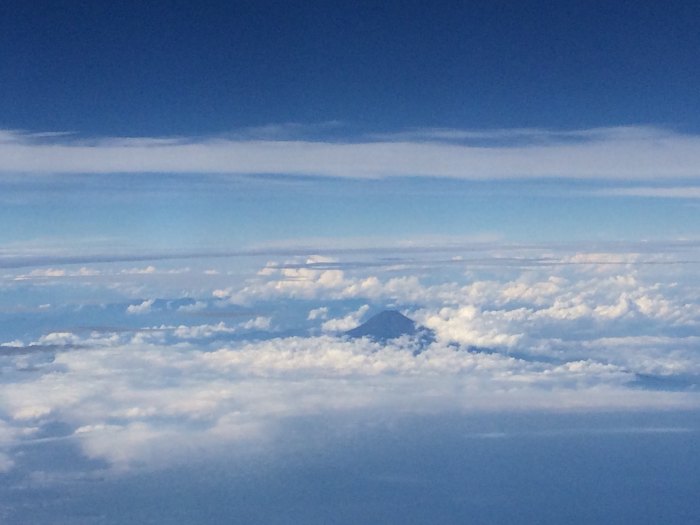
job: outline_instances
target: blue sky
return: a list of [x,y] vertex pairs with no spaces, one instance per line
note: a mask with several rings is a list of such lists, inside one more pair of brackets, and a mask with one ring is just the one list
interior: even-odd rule
[[[137,517],[155,522],[342,523],[485,523],[698,522],[697,475],[700,367],[700,143],[698,2],[497,1],[485,2],[32,2],[5,2],[0,9],[0,520],[4,523],[124,523]],[[344,333],[385,309],[399,310],[434,335],[428,342],[407,335],[384,342],[347,338]]]
[[8,243],[56,236],[77,246],[78,239],[111,237],[120,242],[182,250],[193,245],[235,248],[298,238],[453,236],[472,237],[495,236],[515,241],[685,238],[697,236],[698,103],[696,53],[699,38],[693,22],[700,14],[694,2],[529,2],[449,3],[433,6],[410,2],[365,3],[209,2],[194,5],[151,2],[89,3],[6,3],[0,34],[2,161],[3,240]]
[[[657,198],[652,196],[617,195],[598,182],[540,181],[501,181],[497,183],[405,178],[362,181],[316,178],[248,179],[221,180],[203,176],[171,176],[149,175],[118,175],[118,180],[87,176],[58,181],[41,178],[8,186],[0,214],[6,226],[0,236],[5,242],[19,242],[51,237],[83,246],[91,239],[112,238],[114,243],[127,244],[139,250],[155,248],[184,251],[196,248],[207,251],[255,248],[272,244],[318,244],[319,238],[337,244],[362,238],[375,242],[431,237],[511,240],[515,242],[652,240],[697,238],[698,230],[698,199],[692,194],[687,198]],[[618,192],[637,188],[625,182],[615,186]]]
[[695,2],[572,1],[562,2],[451,2],[429,5],[422,2],[309,2],[292,6],[287,2],[207,2],[139,2],[6,2],[3,8],[0,54],[3,79],[0,105],[4,127],[41,131],[73,131],[91,135],[145,136],[222,134],[240,127],[284,123],[346,122],[359,129],[390,131],[413,127],[492,128],[539,127],[565,129],[637,124],[664,124],[697,132],[697,51],[700,41],[695,25],[700,10]]
[[417,2],[354,3],[210,2],[196,4],[148,2],[93,3],[20,2],[5,4],[0,31],[0,109],[3,241],[13,243],[53,237],[84,250],[84,238],[113,238],[113,242],[183,251],[194,246],[232,249],[311,238],[409,238],[415,236],[496,237],[520,242],[576,240],[641,240],[697,237],[697,166],[700,159],[696,50],[700,42],[694,23],[700,10],[695,2],[454,2],[431,6]]

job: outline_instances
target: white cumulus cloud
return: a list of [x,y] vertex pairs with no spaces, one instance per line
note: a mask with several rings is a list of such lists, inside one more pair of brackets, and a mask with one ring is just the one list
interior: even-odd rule
[[142,303],[134,305],[129,305],[125,311],[129,314],[143,314],[151,312],[153,305],[155,301],[153,298],[148,300],[144,300]]

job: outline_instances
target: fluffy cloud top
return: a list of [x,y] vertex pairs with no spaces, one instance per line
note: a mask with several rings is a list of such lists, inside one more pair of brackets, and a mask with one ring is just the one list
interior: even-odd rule
[[347,331],[357,326],[360,322],[362,318],[370,308],[369,305],[363,305],[357,310],[341,318],[331,319],[322,323],[321,327],[324,332],[334,333]]
[[129,314],[144,314],[150,312],[155,301],[154,299],[145,300],[139,304],[129,305],[125,311]]
[[[19,459],[13,455],[17,446],[56,426],[67,429],[67,440],[77,443],[86,456],[107,461],[115,469],[128,469],[138,465],[166,465],[207,449],[211,453],[279,434],[293,418],[342,412],[364,414],[535,409],[698,408],[700,399],[694,386],[700,382],[700,355],[697,351],[700,310],[697,281],[688,265],[674,265],[672,255],[645,266],[639,253],[580,252],[538,257],[548,263],[476,273],[469,260],[449,260],[449,273],[425,271],[428,266],[353,265],[318,256],[267,264],[241,285],[219,290],[211,303],[189,299],[188,309],[172,308],[157,312],[178,319],[170,324],[152,327],[49,332],[32,340],[0,342],[0,470],[10,470]],[[397,305],[418,323],[434,330],[435,340],[419,353],[408,336],[384,345],[363,339],[349,340],[329,335],[354,327],[371,308]],[[154,299],[117,309],[127,325],[146,324]],[[278,328],[287,314],[302,326],[291,336],[276,336],[291,327]],[[215,316],[244,313],[248,318],[223,322]],[[210,322],[183,324],[186,319],[214,314]],[[42,286],[29,280],[12,286]],[[249,310],[228,303],[247,303]]]
[[[126,342],[110,340],[57,353],[53,362],[37,363],[30,375],[6,374],[0,388],[0,402],[10,446],[19,442],[33,430],[57,421],[67,425],[87,456],[106,460],[119,470],[140,464],[163,465],[186,458],[193,448],[219,450],[242,440],[258,439],[272,432],[287,418],[339,410],[406,411],[522,409],[531,408],[694,406],[700,401],[694,393],[655,392],[626,388],[636,375],[626,366],[585,359],[554,363],[519,359],[498,353],[470,352],[438,343],[416,356],[400,339],[386,347],[366,340],[348,340],[325,337],[283,338],[222,347],[214,351],[204,351],[190,345],[165,346],[138,339]],[[4,465],[9,469],[12,461],[6,448]]]

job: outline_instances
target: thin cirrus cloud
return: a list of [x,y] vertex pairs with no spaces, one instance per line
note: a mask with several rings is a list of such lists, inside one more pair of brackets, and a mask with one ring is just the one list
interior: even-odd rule
[[700,137],[651,127],[635,126],[568,131],[518,130],[476,131],[430,129],[329,141],[305,137],[262,138],[237,135],[232,138],[169,137],[103,138],[85,140],[62,134],[33,134],[7,130],[0,132],[0,173],[50,174],[73,173],[184,173],[308,175],[353,178],[425,176],[473,180],[546,178],[619,180],[692,179],[700,175]]
[[671,199],[700,199],[700,186],[683,186],[663,187],[646,186],[642,187],[614,188],[603,190],[597,193],[604,195],[628,197],[662,198]]

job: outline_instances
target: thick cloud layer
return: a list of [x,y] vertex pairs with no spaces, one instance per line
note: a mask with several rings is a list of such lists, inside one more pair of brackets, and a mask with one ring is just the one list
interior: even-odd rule
[[[75,444],[83,455],[117,470],[164,466],[276,439],[295,418],[328,414],[374,415],[529,410],[594,410],[698,407],[700,314],[694,267],[673,256],[635,252],[565,253],[551,251],[529,258],[493,253],[490,267],[460,259],[362,264],[316,256],[271,262],[250,274],[245,282],[212,288],[200,296],[169,299],[124,295],[122,302],[67,307],[50,303],[22,311],[47,325],[63,323],[65,328],[6,340],[0,348],[0,470],[11,472],[27,445],[59,440]],[[94,278],[107,274],[140,283],[163,275],[154,265],[145,272],[60,268],[5,276],[6,290],[59,287],[65,299],[87,288],[99,296],[106,285]],[[347,339],[339,335],[386,307],[398,309],[435,333],[435,340],[426,347],[406,336],[381,344],[365,339]],[[187,282],[191,271],[169,275]],[[86,315],[102,326],[84,327]],[[218,284],[227,278],[217,273]]]

